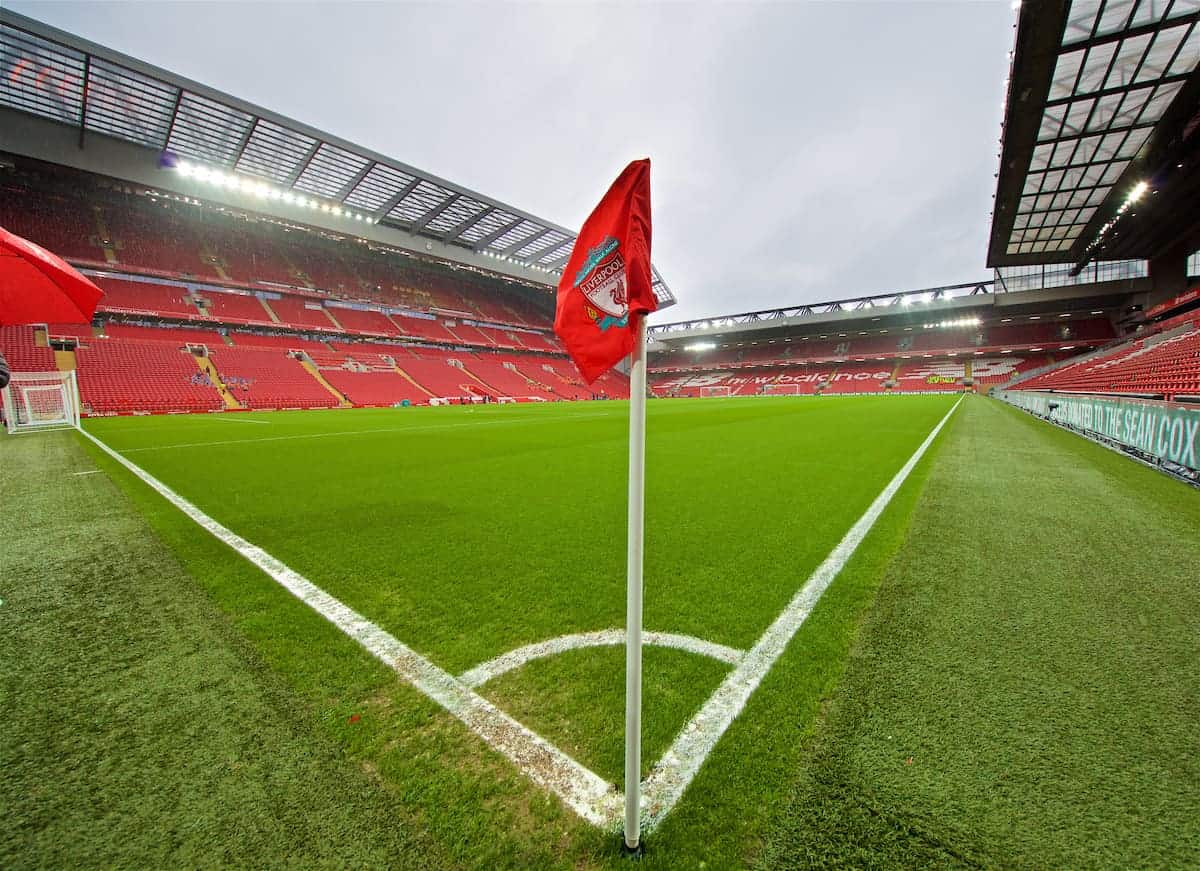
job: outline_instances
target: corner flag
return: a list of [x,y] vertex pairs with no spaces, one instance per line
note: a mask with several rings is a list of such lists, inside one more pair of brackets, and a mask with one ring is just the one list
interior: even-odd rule
[[652,288],[649,159],[630,162],[586,220],[578,236],[558,288],[555,331],[589,384],[629,355],[630,361],[626,654],[625,817],[624,851],[639,856],[643,849],[640,837],[643,535],[646,380],[645,315],[658,307]]
[[559,284],[554,329],[587,382],[591,383],[634,351],[636,322],[658,307],[653,293],[650,261],[651,245],[650,161],[644,158],[628,164],[582,226]]

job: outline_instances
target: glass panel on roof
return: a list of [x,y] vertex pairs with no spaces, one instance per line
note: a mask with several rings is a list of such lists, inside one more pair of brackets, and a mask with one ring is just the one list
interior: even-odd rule
[[1151,87],[1142,87],[1126,93],[1126,98],[1120,107],[1113,120],[1113,128],[1129,127],[1135,124],[1153,90]]
[[1119,161],[1109,165],[1101,179],[1101,185],[1112,185],[1118,180],[1128,165],[1130,161]]
[[444,203],[448,197],[452,196],[453,192],[424,178],[419,184],[388,212],[387,217],[400,221],[411,223],[418,221],[430,211]]
[[348,205],[373,212],[378,210],[395,197],[415,179],[412,175],[383,164],[376,163],[343,201]]
[[1028,228],[1032,229],[1043,226],[1046,214],[1045,212],[1035,212],[1029,216]]
[[1136,78],[1137,83],[1159,78],[1165,75],[1168,66],[1174,57],[1177,49],[1187,34],[1189,25],[1181,24],[1158,32],[1149,53],[1141,69]]
[[1054,148],[1054,143],[1046,143],[1035,148],[1031,161],[1031,170],[1043,170],[1048,166],[1049,160]]
[[1132,13],[1136,0],[1107,0],[1101,14],[1095,36],[1101,36],[1116,33],[1125,29]]
[[[1072,195],[1069,204],[1069,208],[1080,208],[1086,204],[1091,194],[1091,188],[1082,188],[1075,191]],[[1098,176],[1101,171],[1098,166],[1096,169]]]
[[1169,75],[1188,75],[1195,69],[1200,60],[1200,24],[1193,24],[1190,35],[1176,57],[1169,70]]
[[1048,192],[1058,190],[1061,185],[1061,181],[1064,175],[1064,171],[1060,170],[1054,170],[1045,174],[1045,180],[1044,191]]
[[545,229],[540,225],[532,221],[524,220],[520,224],[506,232],[488,246],[492,250],[501,250],[509,248],[519,242],[526,240],[531,236]]
[[1079,209],[1071,209],[1063,213],[1062,224],[1072,224],[1077,222],[1080,211]]
[[1053,199],[1052,195],[1045,194],[1037,197],[1035,201],[1035,208],[1039,211],[1045,211],[1051,208],[1051,204]]
[[1106,186],[1093,188],[1087,199],[1087,205],[1097,207],[1102,204],[1108,193],[1111,188]]
[[1097,211],[1095,207],[1082,209],[1077,220],[1081,224],[1086,224],[1091,220]]
[[[1126,96],[1124,92],[1120,92],[1113,94],[1108,94],[1099,100],[1095,111],[1088,124],[1088,131],[1100,131],[1107,130],[1112,124],[1115,113]],[[1102,159],[1097,152],[1097,159]]]
[[1093,187],[1098,184],[1104,170],[1105,164],[1101,163],[1098,163],[1088,166],[1080,183],[1080,187]]
[[1108,73],[1110,64],[1118,46],[1114,43],[1105,43],[1093,47],[1089,50],[1079,82],[1075,93],[1083,94],[1099,90]]
[[1156,90],[1154,95],[1147,103],[1138,123],[1142,124],[1155,123],[1160,120],[1183,85],[1182,81],[1176,83],[1160,86]]
[[1075,85],[1079,69],[1084,57],[1085,51],[1080,49],[1060,55],[1057,62],[1048,97],[1049,101],[1060,100],[1071,96],[1075,91]]
[[90,67],[88,89],[87,127],[140,145],[161,148],[165,143],[178,93],[177,89],[157,80],[98,58],[93,58]]
[[1118,152],[1117,157],[1122,158],[1133,158],[1142,147],[1152,131],[1151,127],[1145,127],[1136,129],[1130,131],[1125,141]]
[[1165,18],[1168,20],[1200,11],[1200,0],[1175,0]]
[[1013,226],[1014,228],[1023,229],[1029,224],[1029,214],[1022,214],[1015,217]]
[[1045,251],[1047,246],[1047,242],[1038,242],[1033,244],[1032,251],[1034,253],[1040,253]]
[[1039,141],[1057,138],[1067,109],[1066,105],[1048,106],[1043,116],[1038,136]]
[[1063,178],[1059,186],[1059,190],[1071,190],[1079,186],[1085,171],[1084,167],[1076,167],[1064,172]]
[[471,243],[475,243],[509,225],[517,220],[517,216],[501,209],[486,215],[470,227],[465,230],[460,234],[460,238]]
[[295,189],[334,199],[370,162],[366,158],[327,143],[322,143],[294,184]]
[[1094,156],[1094,160],[1098,162],[1111,160],[1115,157],[1116,153],[1119,148],[1124,137],[1124,132],[1116,132],[1104,136],[1098,147]]
[[531,242],[516,251],[516,256],[520,258],[531,258],[535,259],[542,254],[557,247],[570,237],[565,233],[554,230],[546,235]]
[[1067,208],[1071,194],[1068,190],[1055,195],[1052,204],[1052,208],[1061,210]]
[[477,217],[488,208],[487,204],[465,196],[461,196],[440,214],[426,225],[426,230],[440,234],[448,232],[464,223]]
[[236,168],[241,172],[267,178],[279,184],[285,183],[291,177],[298,165],[307,155],[316,143],[314,138],[259,118],[239,158]]
[[1007,246],[1006,253],[1010,255],[1018,254],[1019,245],[1011,243]]
[[1101,4],[1101,0],[1074,0],[1071,5],[1065,30],[1063,40],[1064,45],[1090,36],[1094,27],[1097,14]]
[[1053,167],[1061,167],[1070,164],[1077,144],[1075,140],[1060,140],[1057,145],[1055,152],[1051,159],[1050,165]]
[[574,245],[574,239],[565,243],[539,257],[537,262],[543,264],[548,264],[565,257],[569,257]]
[[1042,182],[1045,176],[1045,173],[1029,173],[1026,178],[1023,190],[1023,194],[1036,194],[1040,191]]
[[1125,39],[1120,42],[1115,62],[1105,83],[1105,87],[1109,89],[1123,87],[1132,84],[1135,74],[1154,35],[1153,33],[1149,33]]
[[83,88],[83,54],[9,26],[0,24],[0,104],[56,121],[77,124],[81,116]]
[[1063,129],[1063,135],[1067,136],[1082,133],[1094,106],[1097,101],[1093,98],[1078,99],[1069,104],[1069,111]]
[[183,92],[168,143],[169,147],[179,155],[226,166],[233,164],[237,151],[253,120],[250,114],[188,91]]
[[1086,164],[1095,159],[1095,151],[1100,142],[1102,137],[1098,135],[1091,135],[1080,140],[1072,161],[1073,164],[1078,165]]

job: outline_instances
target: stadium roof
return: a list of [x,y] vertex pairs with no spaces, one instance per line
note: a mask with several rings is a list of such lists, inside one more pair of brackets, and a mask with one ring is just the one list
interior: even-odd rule
[[[223,183],[240,176],[274,196],[283,195],[365,220],[555,275],[566,265],[576,235],[563,227],[433,175],[275,113],[10,11],[0,9],[0,106],[160,152],[169,151],[207,175],[214,170]],[[676,301],[655,268],[654,290],[662,308]]]
[[1053,262],[1083,265],[1091,259],[1151,258],[1197,226],[1195,166],[1200,88],[1200,0],[1028,0],[1021,7],[1007,93],[1002,150],[988,260],[989,267]]

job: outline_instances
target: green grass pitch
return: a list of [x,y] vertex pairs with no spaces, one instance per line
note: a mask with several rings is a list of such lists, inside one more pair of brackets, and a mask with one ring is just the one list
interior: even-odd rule
[[[1097,698],[1135,694],[1167,755],[1196,741],[1177,714],[1196,694],[1196,678],[1168,668],[1194,652],[1196,538],[1200,517],[1195,491],[983,399],[964,403],[649,842],[651,867],[837,864],[1171,864],[1195,859],[1196,817],[1166,816],[1138,827],[1122,814],[1164,792],[1186,813],[1190,764],[1164,765],[1153,788],[1135,773],[1120,778],[1125,798],[1109,817],[1095,809],[1097,747],[1127,753],[1136,736],[1128,716],[1103,717],[1077,741],[1069,724],[1094,720]],[[616,867],[615,839],[586,823],[357,645],[82,439],[67,433],[21,436],[0,445],[19,525],[2,559],[0,674],[11,705],[2,796],[18,813],[0,843],[3,864],[295,864],[421,867]],[[454,675],[531,642],[624,625],[625,403],[129,418],[87,421],[87,430],[212,516]],[[655,401],[648,418],[645,628],[748,649],[954,403],[954,396]],[[1055,480],[1075,468],[1093,470],[1107,497],[1126,499],[1121,529],[1152,535],[1161,568],[1152,576],[1122,551],[1123,585],[1102,584],[1104,596],[1135,599],[1156,628],[1154,648],[1133,656],[1142,623],[1106,620],[1102,637],[1132,655],[1093,678],[1098,696],[1063,692],[1055,759],[1039,744],[1036,765],[1009,757],[1049,700],[1020,680],[1030,670],[1037,688],[1054,684],[1052,641],[1094,621],[1098,603],[1063,597],[1082,579],[1057,567],[1055,543],[1070,535],[1113,535],[1095,518],[1068,510],[1076,498]],[[624,649],[603,646],[533,661],[484,684],[478,692],[605,779],[621,780]],[[647,647],[643,763],[647,772],[729,670],[725,663],[677,650]],[[997,772],[961,745],[978,721],[990,724],[979,741],[1008,762],[1013,784],[998,805],[971,790],[994,789]],[[913,787],[908,755],[927,753],[948,761]],[[1044,781],[1048,773],[1079,783],[1080,815]],[[892,756],[872,729],[880,718],[911,739]],[[986,656],[958,641],[991,626]],[[1034,489],[1044,501],[1034,524],[1020,520]],[[1082,669],[1088,657],[1071,645],[1061,667]],[[1014,584],[1018,594],[995,616],[996,597]],[[1014,462],[1040,471],[1017,486]],[[948,725],[938,709],[949,702],[963,709]],[[1156,606],[1157,596],[1175,596],[1178,612]]]

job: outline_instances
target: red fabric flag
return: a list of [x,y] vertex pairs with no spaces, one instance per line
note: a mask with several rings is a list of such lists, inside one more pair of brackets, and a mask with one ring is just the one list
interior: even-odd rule
[[634,347],[636,319],[658,308],[651,286],[651,219],[649,159],[632,161],[623,171],[582,226],[558,286],[555,331],[586,381],[591,383],[631,353]]

